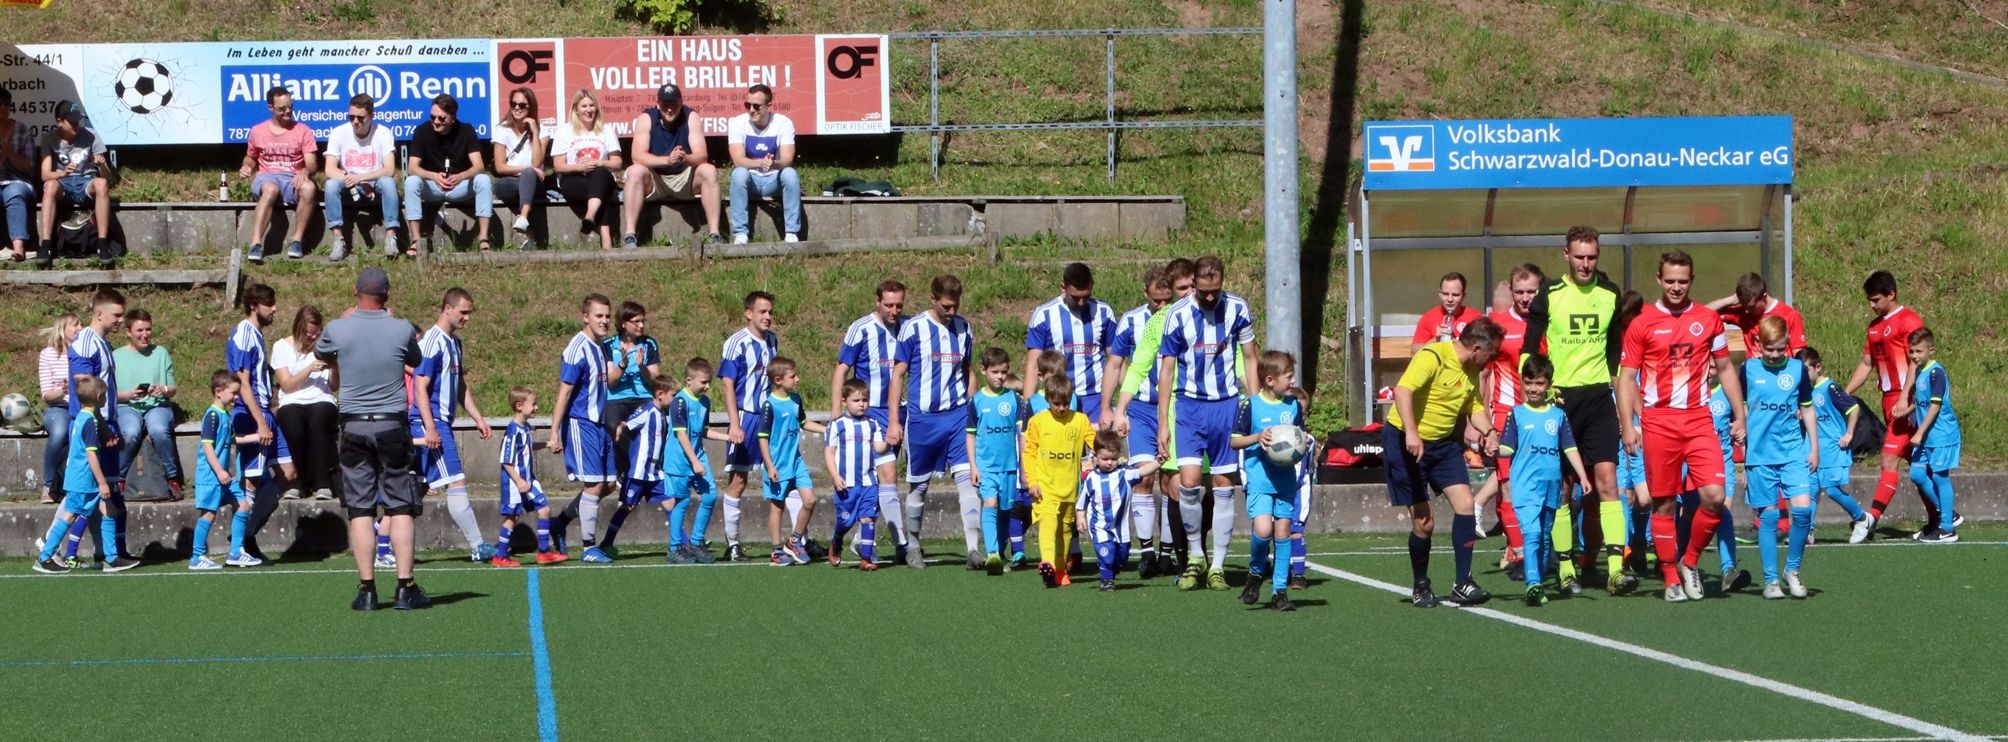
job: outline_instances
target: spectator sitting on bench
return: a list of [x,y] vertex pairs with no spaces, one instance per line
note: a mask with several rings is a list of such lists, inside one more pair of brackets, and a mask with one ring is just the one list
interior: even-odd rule
[[96,224],[96,233],[92,248],[102,257],[108,257],[110,214],[109,182],[105,175],[109,169],[103,140],[94,129],[86,125],[82,106],[72,101],[61,101],[56,107],[56,126],[45,133],[40,144],[43,194],[40,222],[42,239],[37,261],[44,267],[52,265],[55,258],[55,220],[59,204],[75,207],[92,206]]
[[145,309],[135,308],[126,313],[125,328],[130,343],[113,352],[113,366],[118,369],[118,428],[126,439],[120,468],[121,476],[129,480],[143,440],[149,440],[160,473],[168,486],[168,500],[181,500],[184,487],[173,433],[175,413],[171,401],[176,391],[173,360],[167,349],[153,343],[153,319]]
[[12,92],[0,87],[0,206],[4,206],[4,213],[11,244],[11,259],[15,262],[26,260],[26,246],[29,238],[28,221],[28,205],[35,197],[36,145],[33,130],[29,126],[12,119]]
[[286,87],[272,87],[265,95],[272,116],[267,122],[253,126],[248,137],[246,154],[239,175],[251,179],[251,191],[256,204],[253,212],[251,244],[247,259],[253,263],[262,263],[264,258],[263,242],[275,203],[297,209],[289,232],[286,256],[296,260],[304,256],[302,242],[307,221],[315,196],[318,146],[312,128],[298,123],[293,116],[292,94]]
[[348,256],[347,210],[374,202],[384,224],[383,251],[387,257],[397,256],[398,191],[395,179],[395,140],[389,128],[374,123],[374,99],[366,93],[351,97],[348,112],[348,126],[335,128],[328,135],[324,213],[333,242],[329,260],[340,261]]
[[731,224],[734,245],[749,242],[751,202],[754,198],[778,198],[782,207],[785,242],[797,242],[802,229],[801,185],[798,173],[791,165],[796,153],[795,128],[790,118],[773,110],[773,94],[769,85],[757,84],[748,88],[745,101],[746,112],[733,117],[727,124],[728,149],[734,168],[731,174]]
[[634,162],[625,172],[623,214],[623,247],[638,245],[637,228],[643,203],[699,198],[705,215],[706,244],[724,244],[719,231],[720,201],[715,167],[708,161],[708,150],[701,129],[693,136],[692,127],[698,112],[684,104],[680,87],[667,83],[657,90],[658,107],[648,108],[634,120],[632,150]]
[[[597,233],[602,250],[612,249],[612,227],[610,221],[614,214],[615,173],[622,171],[623,161],[617,136],[605,123],[596,96],[589,89],[581,88],[572,97],[566,124],[555,128],[549,148],[558,188],[568,204],[580,217],[582,231],[589,235]],[[634,248],[636,244],[633,240],[625,240],[623,248]]]
[[517,87],[511,91],[505,119],[493,132],[492,142],[496,175],[494,189],[497,196],[505,202],[513,201],[519,211],[512,224],[512,231],[524,236],[524,249],[533,249],[535,245],[529,236],[531,212],[534,204],[540,200],[543,189],[543,164],[548,143],[548,136],[542,131],[538,101],[533,91],[527,87]]
[[428,203],[470,203],[477,219],[480,250],[490,250],[489,227],[493,210],[492,181],[485,169],[483,156],[478,147],[478,137],[473,127],[457,120],[458,101],[450,95],[441,94],[433,98],[428,125],[415,128],[408,151],[403,199],[404,217],[408,225],[410,242],[405,254],[416,257],[420,244],[424,205]]

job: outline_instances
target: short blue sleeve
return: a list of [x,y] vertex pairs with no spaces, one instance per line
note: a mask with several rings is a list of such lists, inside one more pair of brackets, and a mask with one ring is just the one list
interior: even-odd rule
[[214,443],[218,441],[218,436],[221,431],[221,418],[212,410],[206,410],[203,416],[200,440]]
[[755,429],[759,437],[764,438],[770,437],[773,430],[773,425],[775,416],[771,400],[763,400],[756,424]]
[[840,347],[837,359],[837,364],[856,367],[863,348],[862,335],[861,332],[858,337],[848,338]]
[[1231,434],[1238,435],[1253,435],[1252,427],[1253,423],[1252,404],[1252,398],[1244,397],[1238,402],[1236,419]]
[[1027,330],[1025,345],[1027,349],[1049,350],[1053,349],[1047,312],[1037,312],[1033,321]]
[[680,399],[673,401],[670,407],[668,417],[670,428],[676,431],[690,431],[690,426],[688,405]]
[[1135,326],[1125,326],[1114,332],[1108,346],[1108,353],[1113,356],[1128,359],[1133,356],[1136,348]]
[[651,365],[660,365],[661,359],[659,346],[653,338],[644,338],[643,347],[644,345],[643,366],[645,367]]
[[591,371],[587,367],[591,362],[592,354],[586,354],[586,356],[576,361],[567,360],[561,363],[559,376],[562,383],[578,386],[590,378]]
[[1839,384],[1829,384],[1827,387],[1831,405],[1844,417],[1853,412],[1858,405],[1853,396],[1842,390]]
[[902,334],[895,351],[894,361],[913,365],[919,356],[918,343],[918,332],[907,332]]
[[1807,383],[1802,379],[1802,383],[1799,384],[1797,390],[1797,402],[1799,406],[1804,407],[1810,406],[1813,402],[1813,384]]
[[1942,402],[1949,390],[1949,382],[1947,374],[1942,366],[1934,366],[1929,373],[1925,386],[1931,402]]
[[[1518,448],[1518,437],[1517,410],[1510,410],[1506,419],[1499,444],[1501,449],[1509,452]],[[1567,431],[1567,426],[1562,426],[1563,430]]]
[[1167,317],[1163,327],[1163,332],[1159,352],[1159,357],[1175,357],[1187,351],[1186,340],[1183,335],[1181,318],[1178,314]]
[[1570,425],[1563,424],[1558,426],[1559,448],[1565,451],[1571,448],[1576,448],[1577,444]]
[[1115,318],[1112,312],[1105,311],[1099,313],[1094,334],[1097,337],[1105,339],[1111,338],[1116,332]]
[[79,438],[91,449],[96,449],[103,444],[97,418],[93,415],[85,418],[80,428]]

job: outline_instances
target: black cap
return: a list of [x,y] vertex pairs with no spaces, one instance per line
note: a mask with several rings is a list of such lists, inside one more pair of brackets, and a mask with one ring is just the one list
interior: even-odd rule
[[657,106],[666,113],[674,113],[682,107],[683,93],[676,84],[664,84],[656,91]]
[[84,118],[84,112],[80,104],[72,101],[66,100],[59,102],[55,110],[56,119],[69,122],[73,125],[81,125]]
[[390,287],[389,277],[381,267],[371,266],[363,269],[360,273],[354,289],[357,294],[383,297],[388,297]]

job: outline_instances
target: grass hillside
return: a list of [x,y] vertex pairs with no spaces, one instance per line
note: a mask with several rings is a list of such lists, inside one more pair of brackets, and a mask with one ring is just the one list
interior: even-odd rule
[[[1994,78],[2008,75],[2008,34],[1969,9],[2008,19],[2001,2],[1898,4],[1708,0],[1445,2],[1388,0],[1351,8],[1328,2],[1298,3],[1306,239],[1330,241],[1343,224],[1315,198],[1357,180],[1357,122],[1367,119],[1790,113],[1798,124],[1797,296],[1814,341],[1844,371],[1868,312],[1857,287],[1875,267],[1897,271],[1904,295],[1940,331],[1976,459],[1997,466],[2008,456],[2002,423],[2008,392],[1988,385],[2008,354],[1998,323],[2008,315],[2008,267],[1998,248],[2008,237],[2008,87],[1919,69],[1869,55],[1891,56]],[[1250,129],[1125,134],[1117,181],[1104,180],[1101,133],[961,135],[950,140],[940,182],[929,179],[926,137],[805,141],[803,156],[810,180],[838,171],[891,179],[911,193],[1177,193],[1188,197],[1191,228],[1167,245],[1033,241],[1005,245],[998,266],[955,255],[788,259],[592,269],[392,269],[400,304],[417,317],[448,284],[468,285],[483,301],[467,341],[478,392],[490,400],[519,382],[548,387],[557,347],[575,326],[575,297],[591,289],[652,307],[653,332],[674,355],[711,354],[738,321],[737,295],[759,286],[781,293],[784,351],[801,357],[810,404],[821,405],[836,335],[866,307],[870,282],[890,273],[918,286],[937,271],[961,272],[983,342],[1015,347],[1023,335],[1024,311],[1056,291],[1058,265],[1078,257],[1102,266],[1102,295],[1121,307],[1137,302],[1136,278],[1149,260],[1214,251],[1230,258],[1230,287],[1261,303],[1260,134]],[[642,32],[607,0],[575,0],[564,5],[497,0],[476,14],[446,2],[109,1],[6,14],[19,41],[201,40],[210,38],[612,35]],[[840,5],[782,0],[768,22],[717,13],[704,30],[824,31],[1260,25],[1259,3],[1142,0],[925,3],[864,0]],[[1101,117],[1102,42],[1089,39],[943,43],[943,116],[956,121],[1092,120]],[[1255,38],[1120,41],[1120,105],[1125,117],[1259,118],[1260,54]],[[132,302],[167,318],[160,335],[180,356],[185,375],[220,360],[218,349],[233,320],[214,291],[144,290]],[[81,298],[73,291],[10,289],[0,311],[0,389],[31,387],[35,327]],[[127,153],[130,198],[198,198],[228,153],[148,157]],[[280,263],[255,272],[280,290],[282,319],[305,299],[329,309],[346,303],[346,271]],[[926,120],[925,43],[896,41],[891,53],[896,123]],[[1338,336],[1344,319],[1342,285],[1318,297],[1325,335]],[[1318,374],[1327,385],[1338,379],[1339,359],[1326,350]],[[1321,401],[1321,418],[1334,421],[1339,410]],[[1333,116],[1347,129],[1326,141]]]

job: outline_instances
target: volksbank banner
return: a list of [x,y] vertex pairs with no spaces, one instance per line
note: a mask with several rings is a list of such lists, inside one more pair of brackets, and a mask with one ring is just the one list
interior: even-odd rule
[[1792,124],[1790,116],[1371,122],[1364,124],[1363,145],[1367,162],[1365,190],[1410,190],[1782,184],[1792,182]]

